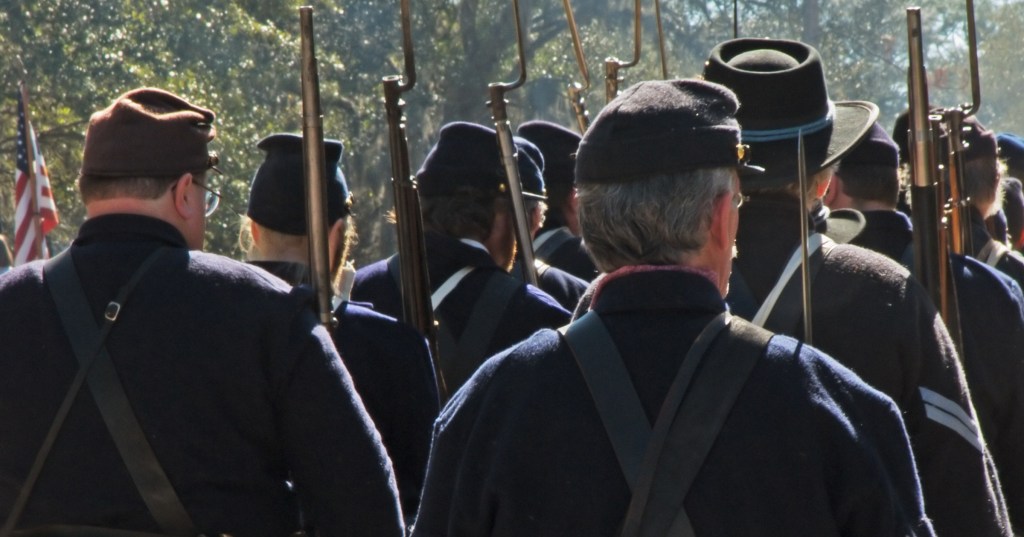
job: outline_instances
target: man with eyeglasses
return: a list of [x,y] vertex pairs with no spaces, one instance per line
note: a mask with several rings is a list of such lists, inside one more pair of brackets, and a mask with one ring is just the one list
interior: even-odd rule
[[[207,217],[218,199],[206,181],[216,162],[207,147],[215,135],[214,113],[160,89],[142,88],[125,93],[90,119],[78,185],[88,216],[71,248],[53,260],[24,265],[5,275],[0,285],[1,348],[0,377],[0,512],[8,513],[4,528],[34,529],[56,525],[66,534],[83,534],[86,526],[182,535],[283,536],[304,528],[319,535],[403,535],[403,522],[389,460],[326,330],[316,322],[308,289],[293,288],[258,269],[223,257],[201,252]],[[82,296],[75,311],[73,295]]]

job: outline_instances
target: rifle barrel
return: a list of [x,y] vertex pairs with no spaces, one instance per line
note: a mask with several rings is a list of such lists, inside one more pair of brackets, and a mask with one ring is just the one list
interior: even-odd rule
[[306,179],[307,217],[307,230],[310,242],[310,266],[311,280],[317,299],[317,312],[321,323],[328,328],[335,324],[331,303],[330,263],[328,253],[326,201],[327,197],[325,160],[317,62],[315,54],[312,13],[312,7],[304,6],[299,8],[300,14],[301,46],[302,55],[301,62],[304,171]]

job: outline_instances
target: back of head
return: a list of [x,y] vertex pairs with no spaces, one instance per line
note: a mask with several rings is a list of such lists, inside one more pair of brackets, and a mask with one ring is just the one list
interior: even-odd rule
[[120,196],[147,198],[155,198],[161,194],[157,185],[146,188],[137,179],[162,179],[161,184],[186,173],[202,174],[217,165],[217,156],[209,152],[207,145],[217,135],[214,126],[215,114],[166,91],[153,88],[140,88],[121,95],[107,108],[93,114],[87,129],[79,181],[79,187],[85,201]]
[[553,207],[559,207],[567,201],[575,183],[575,156],[581,137],[575,132],[554,123],[540,120],[526,121],[518,127],[517,134],[536,145],[544,156],[544,179],[548,197],[548,203]]
[[625,90],[598,114],[579,145],[575,172],[580,201],[580,222],[584,240],[598,267],[606,273],[627,265],[650,264],[676,264],[688,254],[701,248],[706,241],[715,199],[732,188],[735,170],[741,166],[743,148],[740,144],[740,129],[735,117],[738,104],[733,93],[722,86],[695,80],[641,82]]
[[875,122],[868,133],[840,162],[837,173],[842,178],[844,193],[857,201],[880,202],[895,209],[899,192],[899,150],[896,143],[880,124]]
[[[995,133],[985,128],[975,116],[964,117],[962,139],[962,156],[964,167],[964,195],[971,199],[971,203],[984,209],[992,205],[997,198],[1000,173],[997,158],[998,153],[997,140]],[[910,155],[909,110],[904,110],[897,117],[894,123],[892,135],[900,150],[900,163],[909,163]],[[941,113],[941,109],[933,106],[930,110],[934,113]]]
[[817,50],[801,42],[771,39],[734,39],[720,44],[714,48],[705,64],[703,76],[705,80],[723,85],[734,91],[741,105],[736,117],[743,129],[743,141],[750,146],[750,162],[766,169],[763,175],[744,177],[744,190],[777,189],[797,183],[797,146],[800,136],[804,140],[807,176],[813,176],[835,164],[864,136],[878,115],[878,107],[871,103],[862,101],[833,102],[829,96],[821,59]]
[[[256,146],[265,153],[265,158],[255,173],[250,188],[247,216],[260,225],[278,232],[303,237],[307,234],[306,203],[306,184],[304,172],[303,138],[298,134],[279,133],[265,137]],[[339,140],[324,140],[327,226],[351,214],[352,198],[340,166],[343,146]]]
[[994,132],[988,129],[973,115],[964,119],[963,146],[964,178],[964,185],[965,195],[970,197],[972,203],[982,209],[988,208],[988,214],[998,210],[999,206],[996,202],[999,197],[999,184],[1001,175],[998,157],[998,149],[996,136]]
[[[508,199],[506,174],[504,169],[495,131],[485,126],[463,122],[454,122],[441,127],[439,138],[416,175],[423,208],[424,223],[427,228],[454,236],[478,238],[486,234],[492,223],[495,209]],[[545,187],[543,179],[544,161],[540,150],[532,143],[516,136],[514,143],[517,149],[517,161],[524,200],[545,200]]]

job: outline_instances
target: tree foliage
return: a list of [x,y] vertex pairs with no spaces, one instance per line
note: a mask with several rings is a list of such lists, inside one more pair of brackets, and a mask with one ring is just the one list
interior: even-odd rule
[[[33,3],[0,1],[0,56],[10,60],[0,71],[0,153],[0,177],[14,177],[15,95],[19,79],[28,83],[32,116],[51,175],[63,224],[49,236],[55,248],[66,246],[85,217],[74,187],[88,116],[131,88],[147,85],[169,89],[218,112],[216,149],[222,155],[224,207],[210,221],[207,248],[237,258],[238,213],[244,213],[249,179],[263,157],[254,144],[268,133],[301,130],[298,5],[294,0],[49,0]],[[313,2],[325,135],[345,141],[343,168],[356,197],[361,241],[356,256],[361,263],[387,255],[395,245],[385,217],[390,201],[387,131],[382,103],[381,77],[403,72],[398,0],[321,0]],[[443,123],[458,120],[488,123],[487,84],[515,79],[517,67],[511,2],[504,0],[431,0],[412,2],[418,84],[405,95],[413,170],[418,166]],[[880,104],[884,126],[906,105],[906,9],[887,0],[751,0],[738,3],[738,34],[804,40],[822,51],[833,99],[870,100]],[[565,91],[569,83],[584,81],[575,61],[561,1],[521,0],[528,78],[524,87],[509,94],[509,114],[513,124],[538,117],[574,126]],[[998,131],[1019,131],[1024,104],[1018,79],[1024,63],[1018,48],[1024,25],[1024,3],[991,0],[977,6],[983,97],[980,119]],[[697,76],[711,47],[733,36],[732,0],[660,0],[669,76]],[[923,0],[922,5],[932,101],[947,106],[969,99],[963,5],[939,0]],[[587,101],[592,117],[605,102],[602,60],[612,56],[627,60],[632,57],[634,0],[576,0],[573,5],[590,73]],[[622,88],[638,80],[662,77],[653,1],[643,0],[640,64],[622,71]],[[0,220],[8,230],[13,223],[13,181],[0,181]]]

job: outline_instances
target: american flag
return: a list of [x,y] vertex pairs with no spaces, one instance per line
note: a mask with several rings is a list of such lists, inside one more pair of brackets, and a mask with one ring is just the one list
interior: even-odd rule
[[[27,117],[25,103],[27,94],[22,87],[18,93],[17,107],[18,111],[16,175],[15,173],[16,193],[14,264],[18,265],[37,259],[45,259],[49,257],[46,245],[42,238],[58,225],[59,221],[44,159],[39,150],[35,134]],[[34,172],[30,173],[29,151],[31,151],[31,166]],[[33,204],[33,174],[35,191]]]

